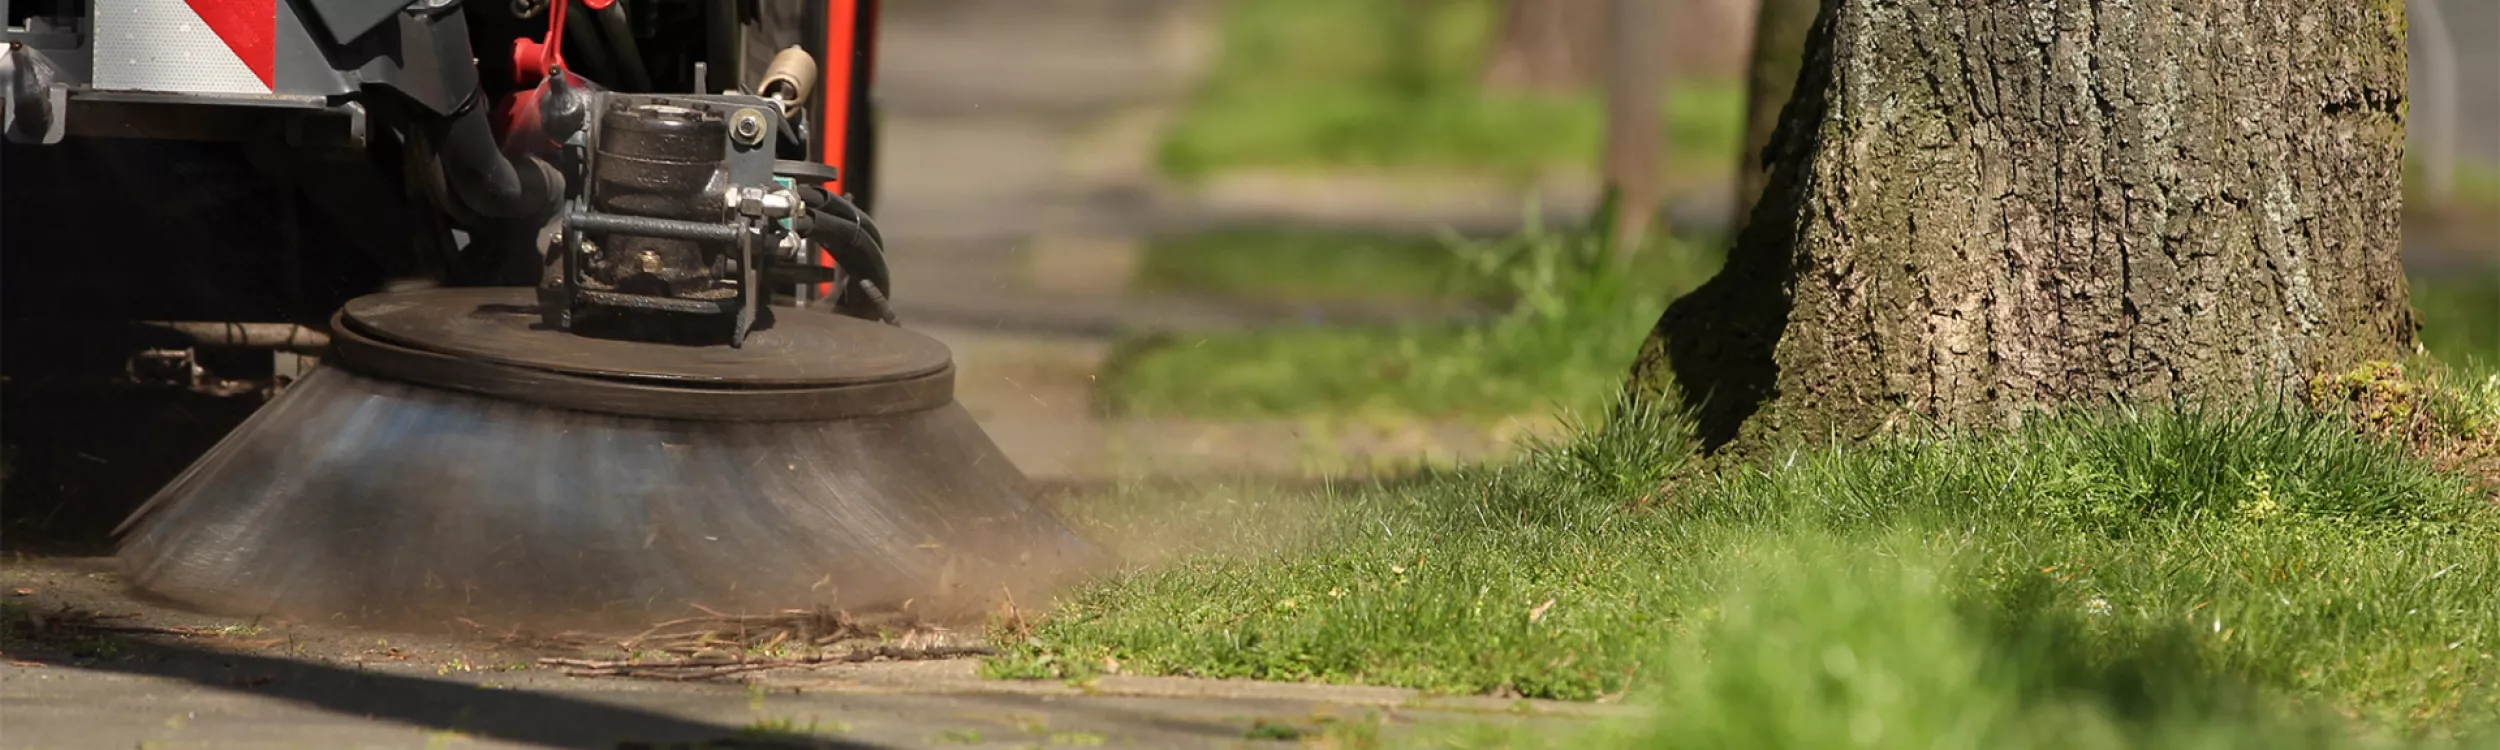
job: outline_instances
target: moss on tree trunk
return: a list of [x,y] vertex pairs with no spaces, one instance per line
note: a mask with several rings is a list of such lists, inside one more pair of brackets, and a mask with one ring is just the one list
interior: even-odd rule
[[2407,352],[2415,329],[2398,258],[2405,42],[2401,0],[2021,0],[1828,0],[1809,38],[1805,67],[1768,152],[1775,168],[1723,273],[1665,311],[1635,367],[1636,389],[1677,393],[1695,408],[1704,441],[1715,447],[1785,436],[1863,435],[1900,422],[1996,427],[2043,406],[2117,398],[2165,402],[2274,393],[2316,371]]

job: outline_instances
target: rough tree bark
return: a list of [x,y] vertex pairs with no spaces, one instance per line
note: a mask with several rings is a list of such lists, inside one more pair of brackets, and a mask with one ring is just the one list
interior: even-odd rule
[[2044,406],[2111,399],[2163,402],[2256,396],[2297,384],[2310,373],[2407,352],[2415,328],[2397,256],[2405,75],[2403,0],[1828,0],[1807,45],[1806,67],[1773,141],[1773,176],[1725,270],[1663,314],[1635,367],[1635,388],[1678,393],[1694,410],[1706,445],[1744,448],[1787,436],[1867,435],[1893,425],[2000,426]]
[[1745,77],[1746,93],[1745,137],[1738,167],[1739,181],[1733,226],[1739,228],[1769,179],[1769,165],[1763,158],[1777,125],[1781,111],[1791,95],[1804,59],[1807,36],[1823,3],[1819,0],[1761,0],[1757,9]]

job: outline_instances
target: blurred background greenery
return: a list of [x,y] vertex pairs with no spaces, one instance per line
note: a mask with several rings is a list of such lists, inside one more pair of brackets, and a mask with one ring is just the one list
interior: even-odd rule
[[[1512,58],[1604,46],[1603,3],[1596,0],[1233,0],[1218,6],[1219,53],[1161,144],[1161,168],[1184,185],[1220,181],[1229,175],[1286,173],[1312,180],[1429,187],[1468,184],[1504,187],[1512,203],[1477,207],[1464,236],[1424,219],[1355,226],[1328,223],[1221,225],[1168,234],[1150,241],[1137,282],[1141,290],[1306,310],[1315,323],[1243,332],[1138,336],[1123,344],[1102,382],[1100,403],[1118,414],[1226,417],[1371,412],[1433,417],[1510,415],[1587,408],[1606,402],[1647,325],[1673,296],[1707,278],[1733,235],[1748,105],[1744,79],[1756,4],[1748,0],[1669,0],[1657,38],[1666,46],[1659,174],[1671,223],[1626,264],[1603,263],[1586,252],[1605,138],[1604,61],[1566,54],[1532,71]],[[2500,352],[2500,170],[2463,155],[2418,148],[2408,172],[2407,256],[2425,348],[2436,360],[2471,373],[2491,372]],[[2442,185],[2429,184],[2424,159],[2449,159]]]
[[[1551,172],[1588,171],[1597,161],[1604,135],[1602,102],[1594,87],[1523,83],[1513,91],[1486,83],[1505,4],[1497,0],[1259,0],[1226,4],[1221,17],[1222,49],[1186,114],[1164,142],[1160,162],[1173,175],[1188,178],[1244,167],[1304,167],[1473,173],[1523,180]],[[1742,139],[1743,92],[1730,61],[1689,64],[1664,96],[1663,138],[1673,165],[1689,180],[1725,179]]]

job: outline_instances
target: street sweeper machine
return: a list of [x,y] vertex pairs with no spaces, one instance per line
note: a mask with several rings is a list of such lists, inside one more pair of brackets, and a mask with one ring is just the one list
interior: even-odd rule
[[882,233],[866,211],[874,131],[869,94],[877,3],[866,0],[436,0],[0,0],[9,24],[0,80],[6,135],[5,274],[11,386],[58,381],[80,361],[118,383],[268,399],[121,522],[117,554],[130,584],[154,596],[221,613],[425,626],[456,621],[542,628],[628,624],[699,611],[965,607],[1091,562],[1095,549],[1033,503],[1024,478],[954,400],[952,355],[935,339],[899,327]]

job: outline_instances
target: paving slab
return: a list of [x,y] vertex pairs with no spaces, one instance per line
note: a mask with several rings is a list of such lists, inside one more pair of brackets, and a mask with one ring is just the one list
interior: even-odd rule
[[1214,690],[1188,695],[985,690],[950,684],[845,685],[837,676],[782,677],[748,684],[694,685],[567,677],[542,671],[435,674],[411,667],[352,667],[153,644],[127,645],[114,657],[62,665],[20,659],[0,666],[0,705],[7,706],[0,748],[673,747],[1026,747],[1041,746],[1210,747],[1277,746],[1252,737],[1262,723],[1317,734],[1331,722],[1367,722],[1393,733],[1423,722],[1573,721],[1565,715],[1524,708],[1440,707],[1427,702],[1343,701],[1323,690],[1309,696],[1275,688],[1245,695]]
[[[692,747],[1274,747],[1251,736],[1313,731],[1354,722],[1391,735],[1433,723],[1541,721],[1569,724],[1630,713],[1623,707],[1429,694],[1404,689],[1109,674],[1080,682],[985,679],[977,659],[875,662],[783,668],[690,682],[575,676],[537,659],[570,650],[549,640],[459,632],[414,633],[371,631],[328,624],[258,621],[187,613],[127,594],[110,559],[53,558],[0,564],[0,590],[9,617],[0,623],[0,748]],[[81,626],[59,624],[70,611],[108,616]]]

